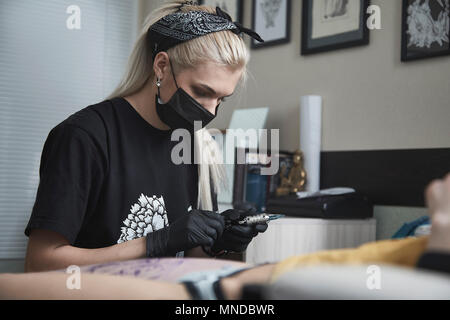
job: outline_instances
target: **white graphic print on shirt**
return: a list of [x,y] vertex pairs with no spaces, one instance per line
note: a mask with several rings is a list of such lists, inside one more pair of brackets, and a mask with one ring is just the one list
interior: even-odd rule
[[[141,195],[138,200],[138,202],[133,205],[130,210],[131,214],[123,221],[124,227],[121,227],[121,235],[117,242],[117,243],[121,243],[146,236],[149,233],[169,226],[167,214],[163,197],[157,198],[154,194],[152,198],[142,194]],[[191,205],[188,210],[189,212],[191,209]]]

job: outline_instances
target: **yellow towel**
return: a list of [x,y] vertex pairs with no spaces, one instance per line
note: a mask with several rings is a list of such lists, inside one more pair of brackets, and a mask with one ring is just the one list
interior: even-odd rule
[[276,264],[271,277],[272,282],[276,280],[281,275],[293,269],[304,266],[308,266],[318,264],[387,264],[391,264],[409,267],[414,267],[427,246],[428,236],[424,237],[386,240],[368,243],[361,246],[355,249],[344,249],[324,251],[307,255],[290,257]]

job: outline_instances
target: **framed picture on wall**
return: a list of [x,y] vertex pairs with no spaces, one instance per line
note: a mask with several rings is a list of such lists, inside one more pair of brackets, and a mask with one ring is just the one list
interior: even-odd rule
[[254,31],[258,33],[265,42],[264,43],[260,43],[253,39],[251,45],[253,49],[254,49],[282,44],[290,42],[290,34],[291,0],[253,0],[252,13],[252,27]]
[[369,5],[369,0],[303,0],[302,37],[301,54],[305,55],[369,44],[369,31],[366,26],[366,22],[368,18],[367,9]]
[[441,56],[450,55],[449,30],[449,22],[450,0],[432,0],[428,1],[422,0],[403,0],[402,29],[402,61],[407,61]]
[[[233,188],[233,207],[239,203],[244,202],[250,202],[254,204],[260,212],[265,209],[266,202],[276,191],[281,179],[280,172],[288,171],[292,166],[292,153],[281,151],[273,155],[270,150],[265,151],[246,148],[236,148],[234,183]],[[262,169],[270,167],[273,157],[277,157],[280,165],[279,170],[273,175],[264,175]],[[237,158],[238,153],[244,154],[245,163],[238,163]]]
[[241,23],[243,22],[243,0],[200,0],[199,3],[201,5],[205,5],[213,7],[219,6],[222,10],[229,14],[233,19],[233,21],[237,21]]

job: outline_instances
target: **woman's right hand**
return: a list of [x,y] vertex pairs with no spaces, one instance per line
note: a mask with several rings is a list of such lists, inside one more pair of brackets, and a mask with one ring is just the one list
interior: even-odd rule
[[168,247],[169,251],[176,252],[182,251],[204,245],[207,246],[212,246],[217,239],[222,235],[225,226],[225,222],[223,217],[216,212],[199,210],[194,209],[184,216],[173,222],[169,227],[169,234]]
[[155,231],[151,233],[147,234],[147,256],[151,257],[166,256],[172,256],[179,252],[191,249],[200,246],[212,246],[217,239],[222,235],[225,225],[224,217],[214,212],[194,209],[172,223],[166,228]]

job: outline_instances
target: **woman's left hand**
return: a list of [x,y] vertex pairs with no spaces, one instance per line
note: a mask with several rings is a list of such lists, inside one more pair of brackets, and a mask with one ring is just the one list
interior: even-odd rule
[[[219,253],[225,251],[241,252],[245,251],[252,239],[260,233],[265,232],[268,226],[267,222],[251,225],[230,225],[224,230],[222,236],[216,240],[216,241],[210,250],[214,253]],[[239,220],[249,216],[257,214],[256,208],[247,204],[243,204],[242,206],[238,206],[233,209],[228,210],[220,214],[227,220],[228,216],[234,219],[239,216]]]
[[249,226],[245,226],[235,225],[231,226],[224,231],[222,235],[214,244],[211,249],[212,253],[217,253],[223,251],[223,250],[237,252],[239,253],[245,251],[251,241],[255,237],[260,233],[265,232],[268,226],[266,222],[254,225]]

